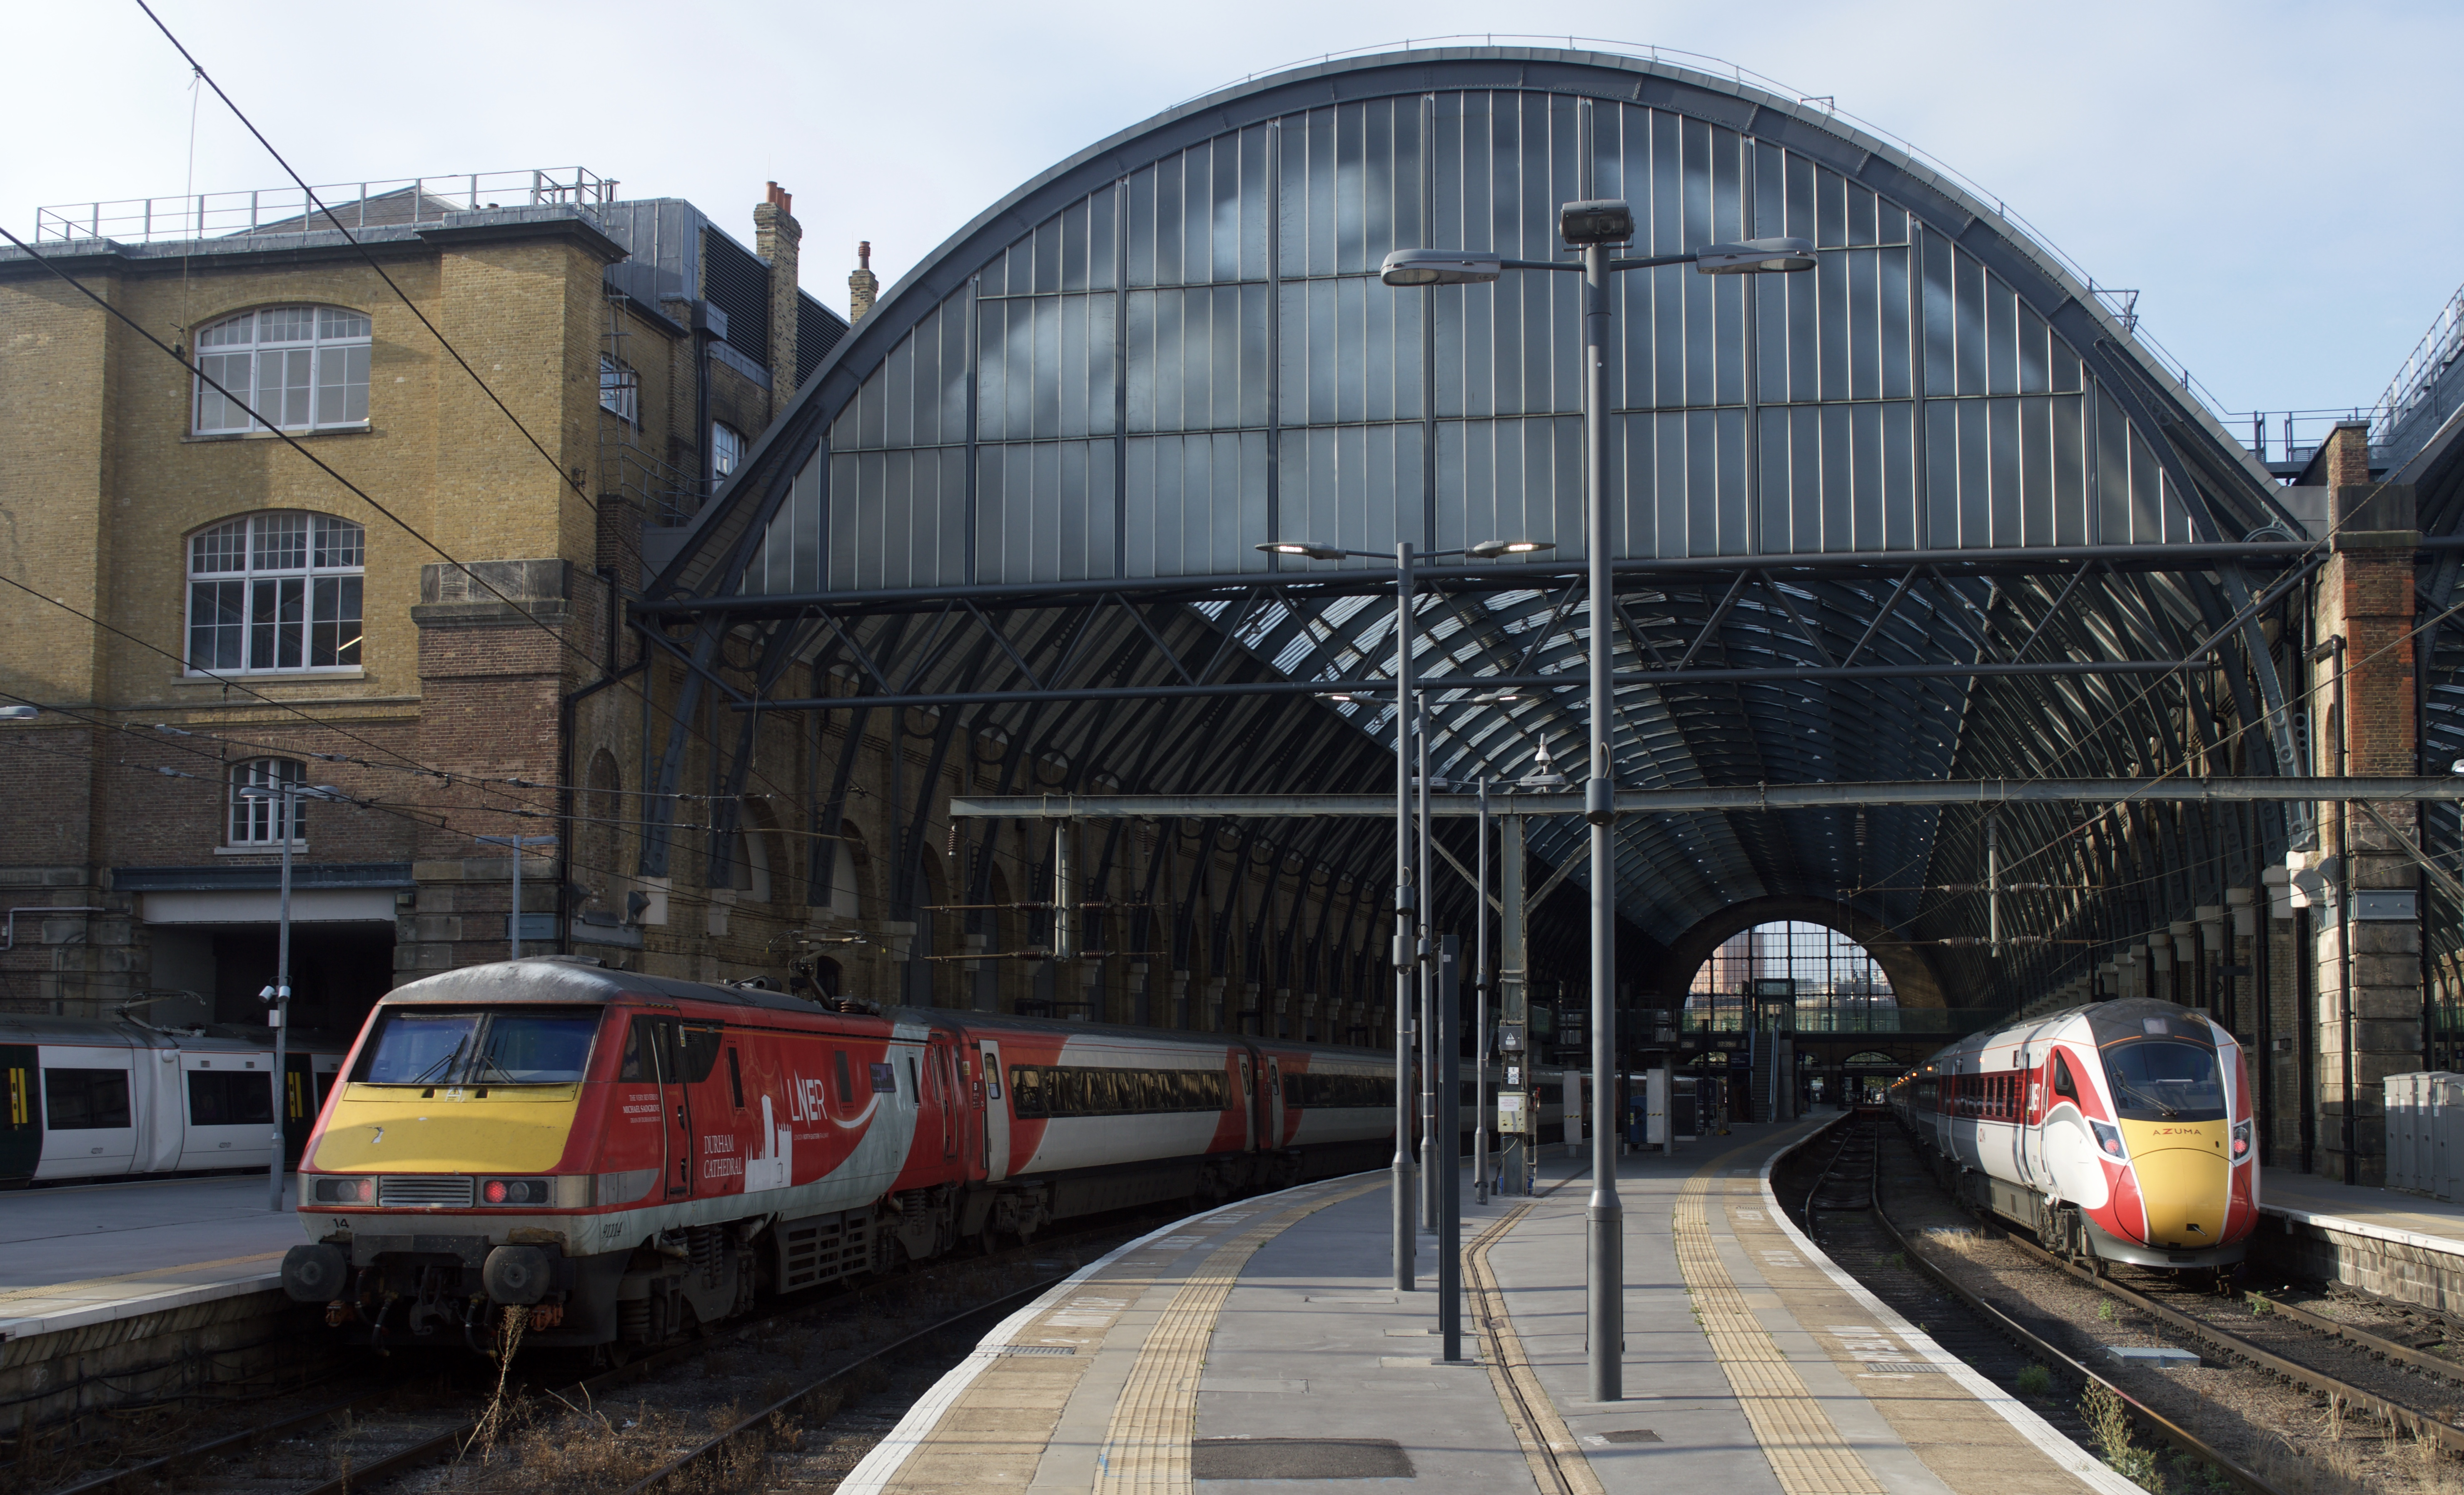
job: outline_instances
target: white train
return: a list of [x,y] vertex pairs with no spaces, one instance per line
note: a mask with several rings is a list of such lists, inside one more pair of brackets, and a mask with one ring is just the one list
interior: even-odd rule
[[[273,1110],[273,1030],[216,1025],[188,1029],[156,1028],[130,1021],[0,1014],[0,1187],[62,1179],[269,1166]],[[295,1155],[329,1091],[347,1044],[327,1038],[296,1034],[288,1060],[286,1127]]]
[[2253,1096],[2241,1049],[2231,1034],[2196,1010],[2159,1000],[2133,999],[2090,1004],[1972,1036],[1943,1049],[1891,1088],[1889,1103],[1963,1201],[2023,1224],[2050,1248],[2090,1263],[2119,1262],[2177,1271],[2230,1268],[2242,1260],[2258,1210],[2258,1170],[2254,1143]]

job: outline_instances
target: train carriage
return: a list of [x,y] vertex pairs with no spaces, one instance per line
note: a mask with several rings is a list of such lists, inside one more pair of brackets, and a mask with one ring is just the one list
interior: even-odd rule
[[2229,1032],[2193,1008],[2135,998],[2093,1004],[1969,1037],[1942,1050],[1892,1088],[1890,1106],[1964,1201],[2034,1230],[2046,1246],[2092,1263],[2120,1262],[2170,1270],[2229,1270],[2242,1260],[2259,1202],[2251,1092],[2242,1048]]
[[284,1282],[294,1299],[326,1305],[331,1322],[365,1324],[371,1336],[477,1338],[506,1307],[523,1306],[534,1343],[630,1347],[739,1311],[762,1292],[796,1290],[1009,1236],[1023,1240],[1057,1220],[1159,1200],[1209,1200],[1382,1164],[1393,1154],[1394,1073],[1383,1054],[1289,1041],[1132,1029],[956,1011],[825,1006],[780,993],[612,972],[575,957],[544,956],[443,973],[383,998],[351,1053],[303,1159],[300,1215],[311,1240],[285,1258]]
[[[233,1025],[153,1026],[126,1017],[106,1020],[11,1014],[0,1018],[0,1186],[270,1167],[275,1103],[273,1031]],[[287,1152],[301,1146],[341,1066],[344,1045],[327,1037],[297,1033],[289,1046],[282,1090]]]

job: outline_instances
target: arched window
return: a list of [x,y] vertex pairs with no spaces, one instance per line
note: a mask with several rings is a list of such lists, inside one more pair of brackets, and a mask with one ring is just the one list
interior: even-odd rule
[[188,560],[188,670],[203,672],[291,671],[356,668],[362,664],[363,531],[360,524],[325,516],[298,513],[266,513],[237,517],[191,536]]
[[738,824],[732,860],[732,886],[750,903],[766,904],[772,901],[774,892],[767,835],[749,804],[739,810]]
[[277,849],[287,840],[297,846],[305,843],[304,800],[261,794],[284,784],[305,784],[304,767],[298,760],[266,758],[235,764],[231,771],[228,846],[238,847]]
[[291,430],[364,426],[368,419],[371,319],[363,313],[331,306],[285,306],[239,314],[208,326],[197,337],[198,366],[203,377],[195,381],[194,430],[199,434],[242,433],[275,428]]
[[748,444],[742,433],[723,423],[714,423],[711,433],[713,476],[722,478],[729,474],[741,459]]

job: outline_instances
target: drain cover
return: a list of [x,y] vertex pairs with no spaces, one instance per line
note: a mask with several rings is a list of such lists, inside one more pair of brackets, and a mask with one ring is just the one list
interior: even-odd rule
[[1626,1429],[1610,1431],[1595,1436],[1597,1441],[1612,1444],[1656,1443],[1663,1441],[1655,1431],[1647,1429]]
[[1073,1355],[1077,1352],[1074,1347],[1063,1346],[1030,1346],[1011,1345],[1001,1347],[998,1352],[1003,1356],[1049,1356]]
[[1416,1469],[1397,1442],[1388,1440],[1219,1439],[1199,1439],[1193,1442],[1190,1473],[1192,1480],[1315,1480],[1416,1478]]
[[1881,1362],[1866,1362],[1868,1372],[1876,1374],[1944,1374],[1942,1366],[1926,1362],[1884,1361]]

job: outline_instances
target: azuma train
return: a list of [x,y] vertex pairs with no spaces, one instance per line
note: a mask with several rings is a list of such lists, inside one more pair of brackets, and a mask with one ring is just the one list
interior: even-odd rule
[[1023,1242],[1057,1220],[1163,1200],[1207,1201],[1385,1165],[1393,1154],[1395,1067],[1382,1052],[1255,1037],[1168,1032],[940,1009],[883,1009],[608,970],[572,957],[541,956],[446,972],[395,989],[371,1013],[302,1156],[299,1213],[311,1240],[287,1254],[282,1282],[293,1300],[325,1306],[329,1323],[365,1325],[371,1343],[480,1339],[510,1307],[523,1307],[530,1344],[607,1348],[616,1355],[748,1309],[759,1297],[850,1279],[1005,1237]]
[[2169,1270],[2229,1272],[2242,1261],[2260,1203],[2252,1094],[2242,1049],[2229,1032],[2196,1010],[2156,1000],[2101,1001],[1972,1036],[1944,1049],[1891,1088],[1889,1104],[1962,1201],[2029,1228],[2047,1247],[2098,1268],[2116,1262]]

